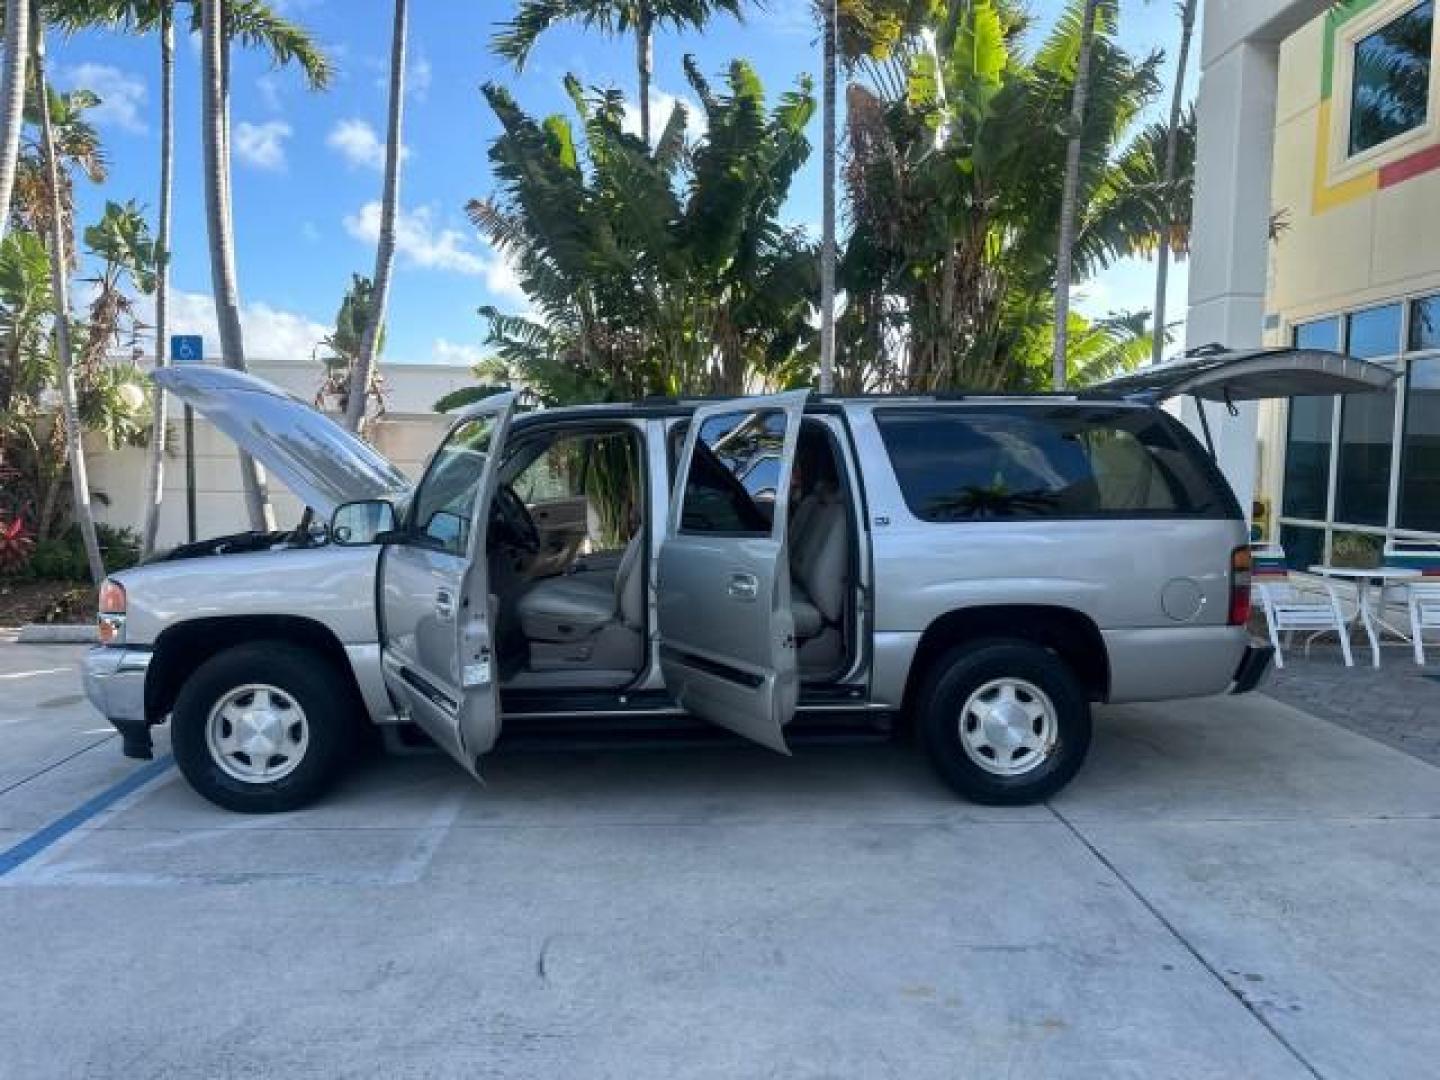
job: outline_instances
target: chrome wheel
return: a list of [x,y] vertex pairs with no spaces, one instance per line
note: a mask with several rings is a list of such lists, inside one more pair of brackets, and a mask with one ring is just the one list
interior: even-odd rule
[[960,740],[967,756],[984,771],[1000,776],[1015,776],[1027,773],[1041,766],[1054,751],[1058,736],[1057,712],[1049,696],[1033,683],[1014,678],[999,678],[986,683],[971,694],[960,713],[959,726]]
[[212,759],[228,776],[245,783],[270,783],[285,777],[295,770],[304,758],[310,739],[309,726],[304,711],[290,694],[274,686],[263,684],[249,684],[232,689],[219,700],[210,712],[206,728],[207,745]]

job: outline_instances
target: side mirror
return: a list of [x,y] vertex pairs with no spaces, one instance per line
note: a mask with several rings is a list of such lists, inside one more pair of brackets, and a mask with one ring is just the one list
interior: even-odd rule
[[366,546],[376,543],[382,535],[393,532],[397,523],[397,516],[393,504],[385,500],[376,499],[346,503],[336,509],[330,523],[330,537],[332,542],[340,546]]

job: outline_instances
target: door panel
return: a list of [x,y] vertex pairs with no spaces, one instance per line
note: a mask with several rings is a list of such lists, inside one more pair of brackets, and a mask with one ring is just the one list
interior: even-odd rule
[[[687,711],[785,754],[789,752],[782,731],[794,712],[799,686],[786,539],[789,486],[801,417],[808,392],[798,392],[718,403],[698,409],[693,416],[679,460],[666,535],[658,557],[657,609],[661,664],[667,687]],[[758,460],[778,458],[773,503],[755,499],[743,482]]]
[[487,400],[463,414],[433,458],[414,500],[406,524],[407,540],[386,548],[381,565],[383,626],[382,661],[388,687],[417,723],[469,772],[478,776],[477,757],[490,749],[499,733],[500,715],[492,638],[494,617],[489,595],[485,545],[489,510],[497,480],[497,468],[514,408],[515,394],[503,394]]

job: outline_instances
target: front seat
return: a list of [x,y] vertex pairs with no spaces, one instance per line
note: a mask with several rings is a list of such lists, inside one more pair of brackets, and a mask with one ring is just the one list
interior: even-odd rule
[[643,562],[643,530],[639,530],[627,545],[613,575],[602,570],[590,570],[536,581],[519,598],[516,608],[524,637],[533,642],[568,643],[586,640],[596,636],[606,627],[617,624],[638,636],[643,620],[643,575],[638,572]]
[[791,546],[791,602],[796,634],[802,643],[820,636],[828,629],[834,629],[837,640],[844,610],[849,562],[849,524],[845,506],[839,492],[829,485],[823,485],[804,498],[795,510]]

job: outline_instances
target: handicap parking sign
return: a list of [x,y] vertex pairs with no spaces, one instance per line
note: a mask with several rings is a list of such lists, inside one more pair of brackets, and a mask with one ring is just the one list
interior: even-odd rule
[[172,335],[170,339],[171,351],[171,361],[176,364],[197,363],[202,363],[204,359],[204,347],[203,338],[198,335]]

